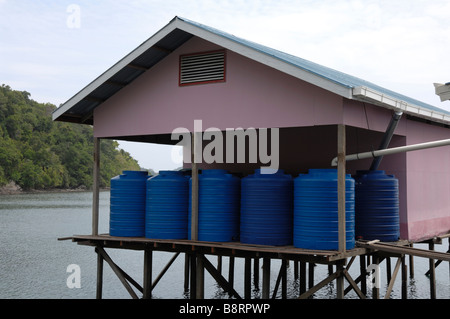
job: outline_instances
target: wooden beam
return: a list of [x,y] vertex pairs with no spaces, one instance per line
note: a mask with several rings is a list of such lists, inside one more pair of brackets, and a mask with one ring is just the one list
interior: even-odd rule
[[308,298],[323,287],[334,280],[340,276],[341,276],[341,271],[338,270],[326,278],[310,289],[304,293],[299,296],[299,299],[306,299]]
[[401,258],[399,257],[395,266],[394,271],[389,282],[389,283],[384,299],[389,299],[396,279],[396,277],[400,268],[401,264]]
[[92,236],[98,236],[99,218],[99,195],[100,173],[100,142],[101,142],[99,138],[94,137],[94,143],[93,166],[93,195],[92,218]]
[[203,265],[205,268],[217,282],[224,290],[233,296],[238,299],[242,299],[239,294],[235,291],[233,287],[217,270],[209,261],[204,255],[198,255],[198,259],[202,259]]
[[[127,280],[131,279],[126,273],[115,264],[106,252],[102,247],[96,247],[96,252],[101,254],[103,258],[110,266],[113,271],[122,283],[126,289],[133,299],[138,299],[138,297],[130,285]],[[135,282],[133,282],[133,284],[138,284]]]

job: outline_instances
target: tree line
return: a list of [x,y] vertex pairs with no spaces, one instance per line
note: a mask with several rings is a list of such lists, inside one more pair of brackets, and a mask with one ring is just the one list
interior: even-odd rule
[[[93,126],[52,121],[52,112],[56,109],[55,105],[48,103],[39,103],[31,99],[29,92],[12,90],[9,86],[3,84],[0,88],[0,187],[12,181],[25,190],[38,189],[66,189],[83,187],[90,188],[93,182],[92,174],[93,166]],[[138,162],[127,152],[118,148],[118,142],[113,140],[101,140],[100,173],[100,187],[109,187],[111,178],[118,175],[124,170],[140,170]]]

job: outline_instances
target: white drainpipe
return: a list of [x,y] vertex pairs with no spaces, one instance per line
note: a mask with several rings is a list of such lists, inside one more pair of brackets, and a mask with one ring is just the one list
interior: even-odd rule
[[[345,158],[346,161],[358,160],[362,159],[373,158],[381,156],[394,154],[399,153],[412,151],[425,149],[445,146],[450,145],[450,139],[444,139],[446,140],[441,140],[430,142],[422,143],[406,146],[392,148],[361,153],[348,155]],[[333,166],[337,166],[337,157],[335,157],[330,164]]]

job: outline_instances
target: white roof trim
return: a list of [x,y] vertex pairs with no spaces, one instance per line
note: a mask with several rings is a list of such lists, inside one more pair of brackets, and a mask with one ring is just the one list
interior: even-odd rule
[[353,96],[357,99],[365,101],[367,100],[377,105],[383,106],[383,107],[397,111],[401,111],[408,114],[414,115],[418,115],[423,118],[427,118],[434,121],[446,124],[450,124],[450,116],[441,112],[423,108],[414,104],[410,104],[406,102],[381,93],[377,91],[363,86],[353,88]]

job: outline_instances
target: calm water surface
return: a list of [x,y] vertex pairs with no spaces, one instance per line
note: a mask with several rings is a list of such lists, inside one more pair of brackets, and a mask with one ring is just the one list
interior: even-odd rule
[[[69,192],[67,193],[43,193],[0,196],[0,298],[5,299],[58,299],[95,298],[96,282],[96,255],[93,247],[81,246],[69,241],[60,241],[56,239],[77,234],[91,234],[91,218],[92,192]],[[188,298],[183,289],[184,257],[181,254],[153,291],[153,298]],[[114,249],[107,249],[108,254],[119,266],[142,285],[143,252]],[[416,299],[429,298],[429,279],[424,275],[428,268],[428,260],[421,258],[414,258],[415,278],[409,279],[409,298]],[[103,293],[103,298],[129,298],[128,293],[105,261]],[[437,282],[437,298],[444,299],[450,298],[450,283],[449,262],[444,262],[436,268]],[[100,233],[108,233],[109,213],[109,192],[100,192]],[[205,298],[228,298],[209,275],[205,271]],[[66,282],[69,275],[66,268],[71,264],[78,264],[81,270],[81,288],[68,288]],[[172,253],[153,252],[153,278],[155,278],[173,255]],[[235,290],[243,296],[243,259],[235,258]],[[292,263],[288,270],[288,298],[298,297],[298,281],[294,280]],[[334,282],[315,294],[315,299],[335,298]],[[280,265],[279,260],[273,260],[271,270],[271,288],[274,288]],[[318,265],[315,269],[317,283],[323,279],[328,270],[326,266]],[[385,263],[380,267],[383,274],[381,281],[381,295],[386,290]],[[398,277],[392,296],[400,299],[400,279]],[[358,276],[359,266],[356,260],[350,271],[354,279]],[[445,251],[449,248],[446,239],[443,245],[436,245],[436,250]],[[228,257],[223,259],[223,275],[227,277]],[[260,298],[260,290],[253,288],[253,297]],[[217,257],[209,256],[211,263],[216,264]],[[356,294],[352,293],[345,298],[356,298]],[[425,245],[415,245],[420,248],[426,248]],[[392,270],[396,260],[392,259]]]

